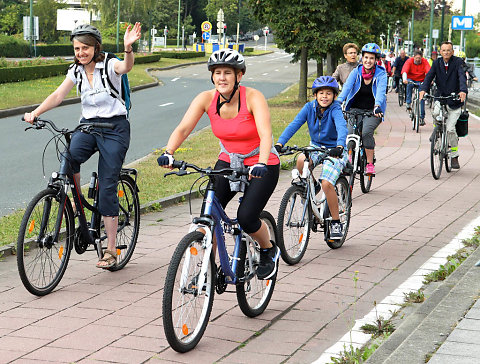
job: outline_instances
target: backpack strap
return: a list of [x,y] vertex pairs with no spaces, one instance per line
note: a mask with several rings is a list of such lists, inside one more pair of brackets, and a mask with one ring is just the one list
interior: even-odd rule
[[103,86],[105,87],[111,96],[117,99],[125,106],[125,102],[122,97],[118,90],[115,88],[110,79],[108,76],[108,66],[109,60],[115,55],[111,55],[107,52],[105,52],[105,56],[104,67],[102,71],[102,75],[101,78]]
[[79,69],[79,65],[75,63],[68,68],[74,68],[73,73],[74,71],[74,76],[76,79],[76,91],[78,97],[80,93],[81,95],[82,77],[81,72]]

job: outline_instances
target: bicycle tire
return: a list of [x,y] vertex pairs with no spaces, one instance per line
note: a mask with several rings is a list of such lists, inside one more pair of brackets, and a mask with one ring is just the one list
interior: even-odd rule
[[419,132],[420,120],[420,102],[418,98],[418,92],[416,92],[415,106],[415,129],[417,133]]
[[[255,273],[252,278],[244,282],[237,283],[236,290],[237,301],[242,312],[248,317],[255,317],[264,312],[270,301],[273,293],[277,277],[277,273],[270,280],[259,280]],[[240,244],[239,256],[240,260],[238,261],[236,274],[237,278],[251,276],[250,266],[246,264],[247,258],[247,244]],[[262,211],[259,218],[266,223],[269,230],[271,239],[276,243],[278,241],[275,220],[271,214],[266,211]],[[255,241],[254,244],[249,243],[248,248],[253,258],[254,262],[253,266],[256,271],[260,257],[260,247]]]
[[330,220],[326,220],[331,217],[330,210],[327,202],[325,203],[324,216],[325,223],[324,236],[325,241],[331,249],[337,249],[341,247],[345,241],[347,236],[350,221],[351,213],[351,206],[352,198],[351,193],[350,186],[348,182],[344,176],[340,176],[337,181],[335,185],[338,201],[339,208],[340,220],[343,226],[343,235],[342,239],[334,240],[330,239]]
[[438,180],[440,177],[442,169],[443,159],[441,150],[442,148],[441,134],[438,129],[438,126],[436,126],[432,134],[431,139],[430,158],[431,172],[434,179]]
[[367,159],[364,147],[363,150],[359,163],[360,163],[360,171],[359,176],[360,182],[360,186],[363,193],[367,193],[370,191],[373,178],[374,177],[370,175],[366,175],[365,170],[366,172]]
[[[162,310],[164,330],[168,342],[175,351],[183,353],[192,350],[202,338],[208,323],[213,304],[215,289],[215,268],[214,257],[211,252],[209,257],[204,257],[205,249],[203,245],[204,233],[194,231],[186,235],[179,243],[171,259],[165,281]],[[206,280],[204,285],[205,289],[204,293],[199,294],[199,290],[195,283],[206,258],[209,264],[206,274]],[[183,286],[180,278],[186,273]]]
[[404,103],[404,90],[403,85],[399,80],[398,89],[398,102],[400,107],[402,107]]
[[125,267],[131,258],[135,249],[138,237],[140,225],[140,206],[138,192],[134,180],[129,176],[125,175],[121,175],[117,187],[117,192],[119,203],[118,229],[116,239],[117,264],[112,267],[108,268],[111,271],[117,271]]
[[[29,204],[22,219],[17,240],[17,265],[20,277],[25,288],[31,293],[38,296],[43,296],[51,292],[60,282],[68,265],[75,232],[74,215],[70,200],[66,197],[60,228],[59,242],[55,243],[52,240],[60,206],[59,191],[52,188],[47,188],[36,195]],[[40,233],[44,236],[38,242]]]
[[[282,198],[279,209],[277,221],[278,221],[278,239],[277,244],[280,249],[282,258],[288,265],[294,265],[301,261],[306,251],[310,236],[312,221],[312,212],[309,203],[306,199],[305,189],[297,185],[291,185],[287,190]],[[307,202],[306,212],[303,217],[304,203]],[[300,208],[296,209],[297,205]]]

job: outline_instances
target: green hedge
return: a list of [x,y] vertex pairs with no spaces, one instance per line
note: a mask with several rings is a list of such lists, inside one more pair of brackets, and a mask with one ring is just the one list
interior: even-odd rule
[[[67,71],[70,64],[66,63],[62,64],[55,64],[41,65],[17,67],[0,68],[0,84],[4,83],[22,81],[48,77],[65,74]],[[139,56],[135,57],[135,63],[139,64],[155,62],[159,60],[161,56],[157,54],[153,54],[155,55]]]
[[203,57],[205,56],[205,52],[188,51],[178,51],[180,52],[174,51],[161,51],[159,52],[155,52],[155,54],[159,54],[162,58],[168,58],[185,59],[190,58]]

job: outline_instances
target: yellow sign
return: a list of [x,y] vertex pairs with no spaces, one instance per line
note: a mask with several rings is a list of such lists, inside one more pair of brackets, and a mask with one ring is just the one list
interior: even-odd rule
[[203,32],[210,32],[212,28],[212,24],[208,21],[204,21],[201,25],[201,28]]

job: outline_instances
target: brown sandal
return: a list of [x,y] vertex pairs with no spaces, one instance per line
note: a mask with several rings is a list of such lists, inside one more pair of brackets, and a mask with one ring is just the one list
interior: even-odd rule
[[[115,251],[107,250],[105,250],[103,257],[97,262],[96,266],[97,268],[106,269],[110,268],[116,265],[117,257],[117,255]],[[105,264],[98,264],[100,263],[107,263]]]

